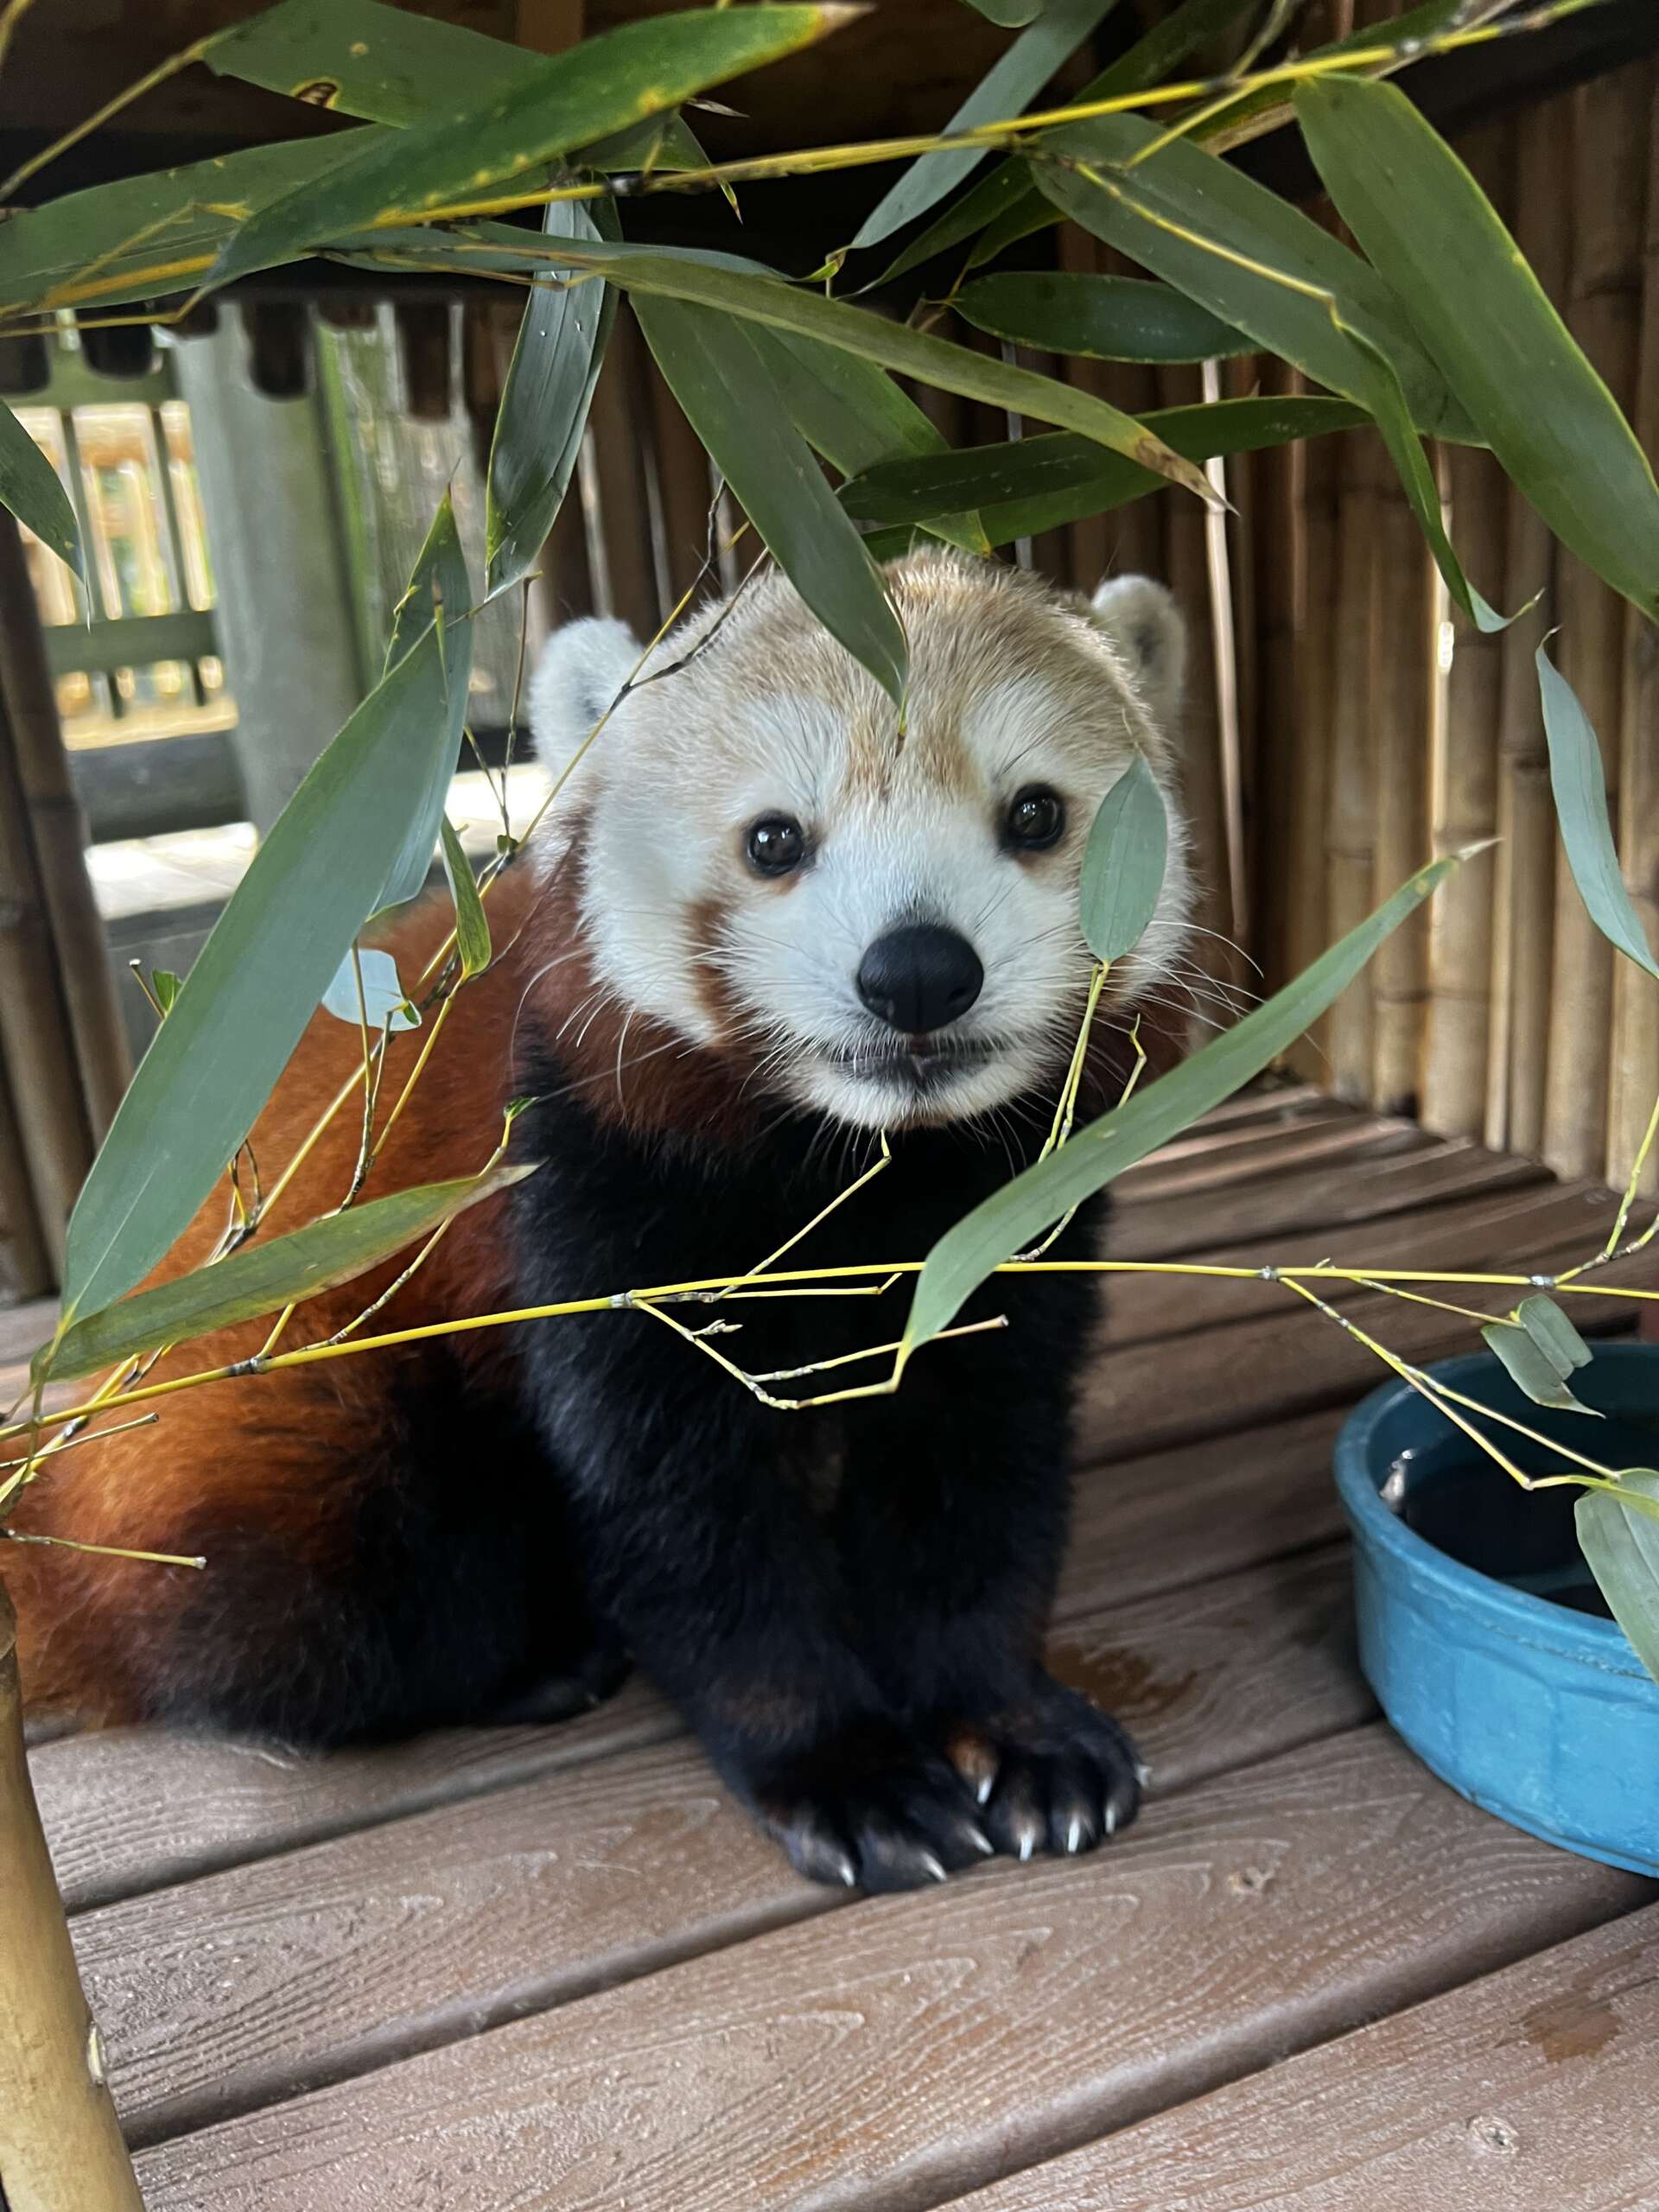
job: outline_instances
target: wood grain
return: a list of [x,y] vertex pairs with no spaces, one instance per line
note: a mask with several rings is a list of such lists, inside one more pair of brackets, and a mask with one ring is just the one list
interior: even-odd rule
[[1114,1218],[1107,1249],[1117,1257],[1180,1257],[1215,1243],[1374,1220],[1443,1198],[1544,1180],[1545,1170],[1530,1161],[1488,1151],[1464,1141],[1448,1140],[1412,1152],[1347,1164],[1338,1174],[1320,1167],[1267,1178],[1217,1194],[1205,1191],[1142,1206],[1123,1207]]
[[1393,1117],[1362,1116],[1338,1109],[1314,1121],[1305,1116],[1287,1129],[1247,1129],[1190,1150],[1178,1142],[1116,1179],[1122,1196],[1145,1202],[1236,1185],[1241,1182],[1318,1163],[1332,1171],[1346,1161],[1421,1149],[1429,1142],[1412,1123]]
[[[840,1896],[801,1881],[730,1802],[695,1745],[683,1742],[587,1764],[531,1783],[116,1904],[74,1921],[77,1955],[100,2023],[123,2119],[134,2141],[148,2142],[551,2005],[842,1904]],[[1366,1718],[1372,1707],[1351,1654],[1348,1564],[1340,1547],[1073,1624],[1055,1640],[1056,1669],[1117,1712],[1136,1733],[1160,1790],[1173,1790]]]
[[1374,2212],[1377,2208],[1444,2206],[1461,2212],[1637,2212],[1659,2200],[1659,2115],[1649,2091],[1659,2065],[1659,1907],[1649,1907],[1491,1976],[988,2190],[957,2201],[950,2212]]
[[1437,1784],[1382,1728],[1361,1729],[1154,1805],[1135,1832],[1078,1863],[991,1868],[920,1897],[870,1901],[302,2099],[157,2147],[139,2161],[149,2212],[335,2212],[353,2205],[715,2212],[734,2206],[920,2208],[1204,2089],[1626,1911],[1651,1893],[1637,1878],[1577,1860],[1508,1829]]
[[[1253,1267],[1306,1262],[1312,1254],[1333,1264],[1471,1269],[1510,1266],[1532,1252],[1577,1239],[1585,1255],[1603,1244],[1615,1213],[1612,1195],[1597,1186],[1542,1185],[1440,1205],[1413,1209],[1374,1227],[1357,1224],[1309,1242],[1311,1231],[1300,1231],[1294,1244],[1279,1236],[1218,1246],[1191,1256],[1202,1264]],[[1149,1275],[1118,1277],[1109,1285],[1103,1344],[1116,1348],[1154,1337],[1167,1341],[1231,1319],[1261,1316],[1277,1302],[1271,1286],[1262,1281]],[[1320,1294],[1338,1305],[1357,1294],[1351,1286],[1332,1281]]]

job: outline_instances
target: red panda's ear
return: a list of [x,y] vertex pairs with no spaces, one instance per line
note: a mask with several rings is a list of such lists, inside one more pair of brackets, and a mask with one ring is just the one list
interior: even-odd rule
[[544,647],[527,690],[528,718],[538,754],[551,772],[558,775],[613,703],[641,658],[643,648],[628,625],[621,620],[594,618],[569,623],[552,633]]
[[1106,632],[1166,741],[1179,744],[1185,686],[1186,642],[1185,621],[1173,596],[1164,586],[1142,575],[1109,578],[1097,587],[1090,606],[1093,618]]

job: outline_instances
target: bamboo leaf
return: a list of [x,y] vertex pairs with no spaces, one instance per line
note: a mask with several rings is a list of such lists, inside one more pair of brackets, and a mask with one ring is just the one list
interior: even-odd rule
[[177,998],[181,987],[181,979],[175,972],[157,968],[152,969],[149,980],[152,992],[164,1018]]
[[1017,271],[982,277],[958,290],[952,300],[957,312],[977,328],[1038,350],[1105,360],[1160,363],[1196,362],[1250,352],[1255,342],[1168,285],[1147,280],[1050,271]]
[[1539,1292],[1522,1300],[1516,1309],[1516,1318],[1541,1351],[1564,1381],[1575,1370],[1591,1363],[1592,1351],[1565,1312],[1549,1296]]
[[1020,28],[1028,23],[1042,11],[1046,0],[968,0],[968,3],[993,22],[1003,28]]
[[[1040,15],[992,67],[945,126],[948,133],[1019,115],[1116,3],[1116,0],[1049,0]],[[971,146],[923,155],[912,163],[864,221],[851,245],[855,251],[880,243],[937,204],[984,159],[987,148]]]
[[[1060,219],[1035,188],[1027,162],[1009,158],[977,183],[897,257],[876,282],[880,285],[976,233],[983,233],[969,264],[979,266],[1019,238]],[[1073,105],[1122,96],[1160,82],[1191,54],[1255,3],[1255,0],[1183,0],[1183,3],[1143,35],[1120,60],[1067,98]]]
[[437,759],[454,762],[443,664],[436,626],[429,628],[362,704],[314,766],[253,857],[135,1075],[79,1198],[67,1229],[63,1302],[69,1319],[118,1300],[148,1273],[196,1212],[247,1133],[346,952],[378,902]]
[[[751,334],[768,364],[791,419],[813,448],[848,478],[891,458],[938,455],[950,450],[944,437],[883,370],[859,357],[793,332],[776,332],[753,326]],[[976,555],[990,552],[990,544],[973,518],[933,518],[929,526],[934,534]]]
[[800,596],[831,633],[865,665],[897,702],[903,702],[907,661],[905,637],[877,571],[776,391],[766,359],[741,321],[688,302],[652,295],[636,300],[636,313],[652,353],[692,426]]
[[[488,462],[486,532],[488,588],[493,594],[522,578],[537,560],[576,467],[582,436],[615,310],[615,293],[601,279],[573,283],[543,279],[534,285],[518,334],[496,418]],[[554,201],[545,209],[544,233],[599,244],[601,234],[582,202]]]
[[350,131],[337,136],[249,148],[230,155],[68,194],[36,209],[9,209],[0,228],[0,311],[8,316],[99,302],[105,305],[156,299],[191,289],[207,276],[218,250],[253,209],[271,204],[302,181],[313,181],[359,152],[370,136],[391,142],[391,131]]
[[1658,981],[1659,966],[1622,876],[1609,820],[1602,753],[1595,732],[1573,690],[1550,661],[1542,645],[1535,654],[1556,814],[1569,865],[1580,897],[1594,924],[1615,947]]
[[79,575],[85,575],[73,507],[54,467],[9,406],[0,405],[0,502]]
[[1573,1393],[1553,1362],[1527,1331],[1507,1322],[1493,1322],[1482,1329],[1482,1337],[1518,1388],[1530,1401],[1544,1407],[1602,1418],[1594,1409],[1582,1403]]
[[1620,1486],[1648,1503],[1649,1510],[1640,1510],[1633,1501],[1608,1491],[1586,1491],[1576,1503],[1575,1521],[1580,1546],[1611,1611],[1649,1675],[1659,1680],[1659,1472],[1641,1468],[1624,1471]]
[[[1166,480],[1087,440],[1061,433],[950,451],[936,457],[882,463],[842,486],[842,502],[857,520],[887,525],[922,524],[938,514],[974,509],[994,544],[1109,510],[1166,486]],[[1189,460],[1259,449],[1355,426],[1366,419],[1363,410],[1344,400],[1313,397],[1230,400],[1155,411],[1145,423]]]
[[702,90],[812,43],[847,19],[850,10],[836,0],[815,6],[757,5],[688,12],[632,22],[516,71],[510,85],[472,103],[448,101],[443,112],[389,136],[380,133],[324,176],[254,213],[221,248],[212,273],[216,283],[363,231],[424,221],[438,210],[467,204],[589,142],[677,105]]
[[403,127],[423,122],[434,111],[474,106],[510,88],[533,61],[522,49],[457,25],[370,0],[286,0],[204,41],[200,57],[213,72],[365,120]]
[[1168,1074],[1073,1135],[1064,1146],[1007,1184],[958,1222],[931,1250],[918,1281],[900,1350],[901,1361],[948,1325],[968,1297],[1000,1266],[1055,1222],[1259,1073],[1330,1006],[1377,948],[1459,862],[1460,855],[1447,855],[1419,871],[1376,911],[1270,999]]
[[420,1026],[420,1015],[406,998],[393,957],[381,949],[365,948],[346,955],[321,999],[322,1008],[357,1029],[365,1022],[372,1034],[385,1029],[397,1033]]
[[1435,435],[1467,439],[1468,423],[1398,300],[1358,256],[1285,200],[1198,146],[1179,140],[1127,167],[1163,135],[1161,128],[1134,116],[1115,115],[1045,134],[1047,150],[1088,169],[1050,161],[1036,166],[1038,185],[1052,203],[1100,238],[1333,391],[1356,399],[1356,349],[1332,318],[1331,302],[1385,354],[1401,379],[1414,422]]
[[1091,827],[1082,865],[1079,894],[1083,935],[1097,960],[1109,963],[1125,957],[1140,940],[1153,918],[1164,881],[1167,861],[1168,824],[1165,804],[1146,759],[1137,755],[1129,770],[1119,778],[1103,799]]
[[1521,491],[1563,542],[1651,619],[1659,619],[1659,490],[1646,456],[1607,388],[1573,340],[1473,176],[1399,91],[1387,85],[1332,79],[1299,87],[1295,107],[1308,147],[1341,214],[1395,295],[1476,428]]
[[282,1236],[254,1240],[228,1257],[121,1300],[75,1322],[39,1360],[55,1381],[88,1374],[162,1344],[176,1344],[268,1314],[346,1282],[397,1255],[457,1214],[525,1178],[534,1168],[501,1165],[477,1175],[418,1186],[352,1207]]
[[420,894],[431,869],[442,812],[459,756],[468,702],[474,647],[472,586],[449,496],[446,492],[417,559],[408,588],[395,613],[385,664],[387,672],[423,630],[435,626],[447,709],[448,744],[425,755],[421,776],[411,773],[410,790],[413,800],[404,843],[387,876],[373,911],[377,913]]
[[474,872],[459,837],[446,815],[440,817],[440,830],[444,863],[456,913],[456,944],[464,978],[483,972],[489,965],[493,950],[490,929]]
[[1500,632],[1518,617],[1499,614],[1468,582],[1446,532],[1439,488],[1408,410],[1403,391],[1389,358],[1360,329],[1349,324],[1333,308],[1333,320],[1357,353],[1352,390],[1367,406],[1384,441],[1407,498],[1454,603],[1484,635]]

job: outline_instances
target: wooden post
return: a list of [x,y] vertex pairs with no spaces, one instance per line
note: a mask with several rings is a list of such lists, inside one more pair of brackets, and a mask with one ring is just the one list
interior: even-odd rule
[[29,1779],[24,1747],[22,1698],[16,1655],[16,1624],[10,1601],[0,1586],[0,2199],[10,2212],[144,2212],[105,2077],[102,2051],[79,1979]]
[[[1624,610],[1625,651],[1621,715],[1619,848],[1626,881],[1650,944],[1659,947],[1659,631],[1628,605]],[[1608,1127],[1608,1179],[1622,1190],[1627,1184],[1659,1090],[1659,985],[1625,960],[1616,961]],[[1635,429],[1649,456],[1659,449],[1659,84],[1655,84],[1648,137],[1650,157]],[[1647,1196],[1659,1195],[1659,1147],[1645,1164],[1640,1189]]]
[[[1640,318],[1641,245],[1648,171],[1649,84],[1645,73],[1622,72],[1580,86],[1573,93],[1573,226],[1569,327],[1621,406],[1629,409],[1634,396]],[[1557,870],[1543,1154],[1547,1163],[1562,1175],[1600,1178],[1605,1172],[1614,953],[1590,919],[1568,869]],[[1580,562],[1563,555],[1559,569],[1559,664],[1598,733],[1610,811],[1618,820],[1621,677],[1624,654],[1624,602]]]
[[[1326,823],[1334,708],[1339,490],[1342,449],[1339,441],[1323,436],[1293,448],[1295,525],[1300,541],[1297,588],[1294,609],[1294,671],[1290,711],[1294,723],[1290,804],[1286,849],[1280,866],[1287,878],[1282,980],[1296,975],[1328,944]],[[1329,1021],[1323,1019],[1287,1058],[1296,1073],[1312,1080],[1326,1080]]]
[[85,827],[65,753],[41,630],[16,520],[7,512],[0,514],[0,746],[10,737],[69,1025],[69,1036],[94,1141],[101,1140],[118,1105],[130,1072],[124,1033],[117,1007],[104,931],[85,863]]
[[[1512,626],[1502,640],[1499,753],[1496,823],[1492,1008],[1484,1137],[1489,1145],[1535,1156],[1542,1151],[1547,1034],[1551,988],[1556,836],[1534,658],[1539,626],[1536,619]],[[1523,158],[1517,149],[1513,230],[1544,291],[1559,305],[1564,299],[1573,207],[1562,183],[1571,161],[1571,96],[1540,106],[1529,115]],[[1518,602],[1543,589],[1554,608],[1554,543],[1550,530],[1514,486],[1510,487],[1504,570],[1506,593]]]

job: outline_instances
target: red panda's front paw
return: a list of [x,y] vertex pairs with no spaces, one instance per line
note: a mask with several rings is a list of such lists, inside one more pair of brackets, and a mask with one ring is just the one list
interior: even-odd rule
[[752,1778],[744,1793],[768,1832],[778,1839],[798,1871],[810,1879],[876,1892],[918,1888],[980,1862],[994,1852],[969,1790],[949,1762],[903,1738],[859,1733],[832,1738]]
[[1073,1853],[1090,1849],[1134,1821],[1147,1773],[1128,1732],[1086,1698],[1045,1675],[1034,1696],[991,1718],[951,1726],[944,1738],[948,1758],[973,1792],[983,1826],[999,1851],[1025,1860],[1039,1852]]

